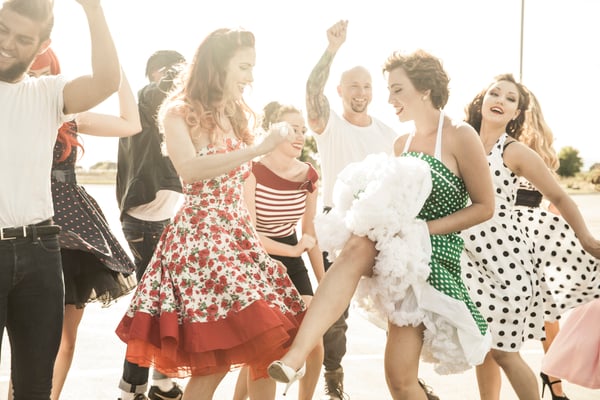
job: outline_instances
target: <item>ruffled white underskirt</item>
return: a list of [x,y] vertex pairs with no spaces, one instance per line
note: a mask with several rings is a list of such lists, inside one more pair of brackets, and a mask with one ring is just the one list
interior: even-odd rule
[[491,345],[491,336],[481,334],[470,312],[465,304],[437,290],[426,281],[430,273],[431,243],[426,222],[416,218],[431,192],[432,186],[430,166],[426,161],[412,157],[394,157],[383,154],[369,155],[363,162],[349,164],[339,175],[334,188],[334,207],[329,213],[317,215],[315,222],[319,244],[322,250],[327,251],[333,261],[351,235],[366,236],[376,243],[378,253],[371,277],[361,279],[352,303],[360,314],[382,329],[387,329],[388,321],[398,326],[417,326],[422,323],[426,326],[422,356],[423,360],[437,364],[434,369],[441,374],[459,373],[482,362]]

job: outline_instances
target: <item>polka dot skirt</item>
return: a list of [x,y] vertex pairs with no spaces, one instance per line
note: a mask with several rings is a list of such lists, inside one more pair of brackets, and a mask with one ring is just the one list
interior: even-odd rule
[[553,320],[559,318],[561,313],[581,302],[586,302],[600,295],[600,283],[596,277],[598,273],[598,261],[589,255],[585,256],[567,224],[539,209],[524,210],[513,206],[518,186],[518,179],[503,162],[503,151],[507,137],[506,133],[498,141],[488,156],[488,160],[494,184],[496,208],[493,218],[460,233],[465,241],[465,252],[463,256],[463,276],[471,296],[488,323],[493,339],[493,348],[506,351],[518,351],[526,339],[544,339],[544,320]]

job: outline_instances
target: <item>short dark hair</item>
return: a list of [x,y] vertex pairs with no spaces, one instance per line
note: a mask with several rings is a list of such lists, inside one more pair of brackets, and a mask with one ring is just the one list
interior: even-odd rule
[[175,64],[181,63],[185,62],[185,57],[176,51],[172,50],[159,50],[152,54],[147,61],[145,74],[148,79],[153,72],[162,68],[169,67]]
[[2,8],[10,9],[12,11],[20,15],[30,19],[40,24],[41,26],[39,39],[41,43],[49,38],[54,24],[54,16],[53,12],[54,0],[5,0],[2,5]]
[[383,73],[388,73],[397,68],[402,68],[417,91],[423,92],[430,89],[430,96],[433,106],[437,109],[442,109],[447,103],[449,96],[449,78],[443,67],[441,60],[423,50],[419,49],[409,54],[404,54],[399,52],[395,52],[390,55],[385,62],[383,68]]

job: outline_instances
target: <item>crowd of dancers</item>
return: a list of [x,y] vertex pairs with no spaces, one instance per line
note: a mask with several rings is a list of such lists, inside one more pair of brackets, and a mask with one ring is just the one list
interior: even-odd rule
[[[70,80],[60,74],[60,61],[49,46],[53,22],[52,0],[5,0],[0,11],[0,136],[0,182],[0,331],[8,331],[11,355],[10,399],[59,399],[73,359],[78,329],[86,304],[96,301],[106,304],[132,293],[126,313],[114,330],[126,346],[121,380],[114,385],[119,400],[211,399],[227,373],[239,373],[233,399],[275,399],[277,381],[285,384],[285,393],[298,381],[298,399],[313,399],[323,369],[325,399],[346,399],[342,361],[346,351],[346,322],[351,301],[373,322],[386,331],[384,374],[392,399],[443,399],[418,376],[420,361],[433,363],[438,374],[455,374],[475,367],[481,400],[498,400],[503,370],[519,400],[540,400],[538,374],[554,400],[567,398],[560,380],[600,389],[600,337],[595,333],[600,305],[600,242],[591,234],[578,208],[557,182],[553,137],[534,94],[509,74],[497,75],[466,106],[464,119],[444,114],[449,95],[449,78],[440,59],[424,51],[390,53],[381,70],[388,82],[389,102],[400,122],[414,121],[412,132],[396,132],[368,112],[372,94],[371,72],[357,65],[342,72],[337,88],[343,113],[334,112],[324,91],[336,55],[346,40],[348,21],[340,20],[326,30],[327,47],[306,79],[306,116],[299,106],[271,101],[258,116],[244,101],[244,89],[252,84],[256,55],[254,34],[248,30],[220,28],[205,36],[189,63],[177,50],[159,50],[148,58],[146,72],[149,83],[134,96],[121,65],[99,0],[79,0],[90,27],[92,73]],[[122,229],[133,258],[121,247],[97,202],[76,182],[75,163],[83,150],[80,134],[119,137],[117,193]],[[520,349],[527,340],[541,341],[546,355],[537,373],[521,358]],[[316,140],[320,166],[300,160],[309,128]],[[112,115],[88,111],[117,91],[120,111]],[[558,320],[572,309],[571,317],[559,327]],[[173,378],[189,378],[183,388]],[[314,280],[304,263],[309,260]]]

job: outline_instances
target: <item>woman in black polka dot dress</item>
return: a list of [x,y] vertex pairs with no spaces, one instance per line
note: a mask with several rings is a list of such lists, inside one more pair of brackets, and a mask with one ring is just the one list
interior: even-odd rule
[[[65,289],[65,309],[61,342],[54,367],[51,400],[59,399],[73,358],[78,327],[83,315],[85,304],[96,300],[106,306],[135,288],[134,264],[111,231],[105,216],[97,203],[76,180],[75,167],[79,146],[77,130],[99,136],[122,136],[133,135],[141,130],[138,110],[135,98],[124,75],[119,92],[120,117],[89,112],[79,113],[74,120],[66,123],[59,130],[54,150],[51,180],[52,197],[54,208],[54,222],[62,228],[59,237]],[[60,65],[52,49],[48,49],[36,58],[29,71],[32,76],[55,75],[60,73]]]
[[[536,376],[518,354],[522,343],[528,339],[541,340],[544,336],[544,319],[556,318],[564,311],[582,302],[588,302],[600,294],[600,268],[596,258],[600,256],[600,243],[589,232],[576,205],[560,187],[540,157],[532,150],[516,140],[521,132],[529,99],[526,89],[515,81],[511,75],[502,75],[488,88],[477,95],[467,108],[467,120],[478,132],[486,150],[496,192],[496,211],[492,219],[460,233],[465,240],[465,251],[463,274],[471,296],[487,321],[493,340],[492,350],[483,365],[477,367],[480,393],[499,391],[499,374],[490,376],[488,365],[497,363],[504,371],[520,399],[540,399]],[[538,188],[549,201],[555,205],[564,217],[557,236],[550,236],[538,244],[532,240],[536,234],[528,233],[524,225],[517,220],[514,205],[518,182],[518,176],[522,176]],[[575,276],[572,270],[564,270],[569,261],[587,271]],[[569,292],[577,285],[572,282],[583,283],[578,292]],[[549,218],[546,227],[550,233],[553,218]],[[566,260],[553,264],[564,256]],[[548,285],[552,278],[557,284]],[[570,247],[569,251],[563,251],[563,247]],[[573,231],[580,240],[575,239]]]

